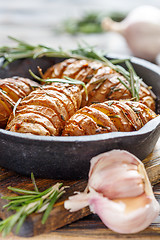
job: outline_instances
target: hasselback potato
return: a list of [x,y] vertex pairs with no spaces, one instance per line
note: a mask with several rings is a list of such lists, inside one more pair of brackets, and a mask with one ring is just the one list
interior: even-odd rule
[[6,129],[11,131],[24,133],[28,133],[38,135],[48,135],[50,136],[55,135],[60,135],[63,128],[67,120],[79,109],[81,102],[81,94],[80,89],[76,85],[72,85],[60,83],[56,83],[44,86],[32,92],[20,102],[20,103],[17,107],[15,113],[15,117],[13,113],[8,122]]
[[[65,78],[65,76],[82,81],[86,84],[88,99],[86,93],[82,85],[75,85],[60,83],[52,83],[47,85],[43,85],[26,96],[32,88],[25,89],[25,94],[20,93],[24,89],[17,91],[17,95],[12,93],[9,87],[10,80],[12,84],[12,79],[7,79],[4,87],[2,85],[2,95],[4,91],[8,91],[5,98],[12,97],[13,107],[19,98],[23,98],[14,111],[12,107],[10,107],[10,113],[13,111],[8,121],[6,129],[11,131],[39,135],[57,136],[61,135],[66,136],[72,136],[89,135],[112,132],[119,131],[134,131],[139,129],[150,120],[156,117],[156,114],[151,110],[155,110],[155,102],[149,90],[145,87],[141,85],[139,89],[139,102],[129,101],[132,97],[130,89],[125,86],[131,84],[121,74],[97,61],[80,60],[72,59],[68,59],[53,66],[47,70],[43,77],[44,79],[53,78],[60,78],[55,81],[57,81],[61,78]],[[14,89],[19,85],[19,77],[17,80],[17,85]],[[20,87],[23,82],[21,78],[21,82]],[[52,82],[50,79],[47,83]]]
[[29,94],[33,89],[33,86],[38,86],[38,84],[32,80],[20,77],[11,77],[13,78],[0,79],[0,128],[4,128],[6,125],[9,117],[12,112],[16,102],[17,102],[19,98],[22,98]]
[[66,124],[62,133],[63,136],[70,136],[91,135],[112,132],[121,131],[125,132],[138,130],[145,124],[152,119],[156,117],[156,114],[150,109],[143,104],[138,102],[126,101],[121,101],[112,100],[102,103],[94,104],[90,106],[86,106],[77,111],[69,120]]
[[[103,102],[107,100],[111,100],[130,99],[132,98],[131,92],[122,84],[122,80],[126,85],[129,85],[128,81],[119,73],[107,66],[105,66],[101,63],[96,61],[82,60],[68,59],[60,63],[54,65],[48,69],[44,75],[44,78],[62,78],[66,76],[83,81],[86,85],[88,93],[88,101],[85,94],[84,89],[81,89],[82,93],[82,102],[81,107],[90,105],[94,103]],[[145,104],[155,112],[155,102],[149,90],[145,87],[141,85],[139,92],[139,101]]]

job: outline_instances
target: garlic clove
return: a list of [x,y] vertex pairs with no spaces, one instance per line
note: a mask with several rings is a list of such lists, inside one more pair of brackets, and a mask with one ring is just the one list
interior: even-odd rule
[[140,6],[129,13],[127,17],[121,22],[120,23],[112,21],[110,18],[105,18],[102,22],[102,28],[106,31],[114,31],[119,33],[123,35],[127,41],[128,45],[135,56],[139,57],[144,58],[151,61],[155,59],[159,53],[160,51],[160,11],[158,8],[151,6]]
[[[141,162],[137,158],[131,154],[125,151],[119,150],[114,150],[109,152],[101,154],[96,157],[92,158],[91,163],[91,168],[89,174],[89,181],[88,185],[97,191],[101,193],[111,199],[115,198],[124,197],[131,197],[136,196],[144,192],[143,180],[140,174],[137,170],[138,166]],[[116,186],[118,182],[118,187]]]
[[103,196],[96,192],[95,193],[89,200],[89,203],[91,211],[97,214],[106,226],[113,230],[114,231],[120,233],[135,233],[140,231],[144,229],[149,226],[152,221],[158,216],[159,209],[159,205],[155,198],[151,198],[146,195],[145,193],[137,197],[117,199],[118,200],[111,200]]

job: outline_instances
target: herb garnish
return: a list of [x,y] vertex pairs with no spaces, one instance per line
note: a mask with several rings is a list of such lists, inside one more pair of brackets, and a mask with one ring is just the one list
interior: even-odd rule
[[66,83],[76,85],[82,85],[85,91],[86,97],[86,101],[88,101],[88,94],[87,89],[85,83],[79,80],[75,79],[65,76],[64,75],[64,79],[56,78],[47,79],[43,79],[34,74],[30,69],[29,71],[30,73],[32,77],[33,77],[37,80],[41,82],[48,83],[58,82],[61,83]]
[[113,118],[120,118],[120,116],[118,115],[108,115],[108,117]]
[[84,11],[83,15],[78,18],[73,18],[65,19],[65,21],[58,25],[58,29],[57,27],[52,30],[54,30],[59,33],[64,32],[66,32],[70,34],[76,34],[81,33],[88,34],[97,33],[101,33],[105,30],[102,29],[101,23],[105,16],[106,17],[110,17],[112,20],[120,22],[121,21],[126,17],[126,13],[120,12],[112,12],[108,13],[98,12],[87,12],[89,11],[85,12]]
[[[140,83],[143,84],[142,80],[138,77],[128,59],[113,60],[113,62],[104,57],[101,53],[97,52],[93,46],[89,46],[88,44],[83,45],[79,44],[77,48],[78,49],[70,50],[65,50],[60,47],[57,50],[40,44],[35,46],[19,40],[12,37],[8,37],[19,44],[18,45],[17,47],[9,47],[5,46],[0,48],[0,57],[3,57],[5,61],[4,63],[4,67],[9,63],[14,61],[15,60],[25,58],[33,58],[33,59],[44,56],[49,57],[75,58],[78,59],[95,60],[100,62],[104,65],[108,66],[117,72],[123,75],[128,82],[129,84],[129,88],[122,79],[120,81],[130,91],[133,99],[137,101],[138,99],[139,101],[139,93]],[[116,62],[123,62],[125,63],[128,70],[119,65],[113,64],[114,61],[114,64],[116,60]]]
[[1,87],[0,90],[3,94],[7,94],[6,90],[5,92]]
[[39,191],[37,187],[33,173],[32,172],[31,177],[34,187],[34,191],[31,191],[12,187],[8,187],[8,189],[12,191],[23,195],[7,197],[2,197],[2,199],[6,199],[10,202],[6,205],[2,207],[4,208],[8,207],[8,210],[12,210],[16,211],[16,213],[1,221],[0,224],[0,232],[2,232],[2,236],[4,237],[11,232],[12,228],[16,225],[16,233],[17,235],[20,230],[20,229],[24,222],[27,216],[34,212],[38,213],[43,212],[44,212],[41,223],[44,224],[46,221],[55,203],[62,195],[65,191],[64,190],[65,187],[62,187],[63,183],[58,183],[54,185],[42,192]]

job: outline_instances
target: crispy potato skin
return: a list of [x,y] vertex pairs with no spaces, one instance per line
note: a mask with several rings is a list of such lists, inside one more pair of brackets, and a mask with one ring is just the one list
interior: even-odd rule
[[[12,79],[6,79],[0,82],[0,124],[4,126],[10,114],[6,129],[11,131],[38,135],[55,136],[73,136],[90,135],[113,132],[119,131],[126,132],[139,130],[142,126],[152,119],[157,115],[151,110],[155,110],[155,102],[149,90],[145,87],[141,85],[139,95],[140,99],[139,102],[129,101],[131,94],[129,90],[121,83],[119,79],[123,80],[127,86],[129,82],[120,74],[99,62],[93,61],[68,59],[60,63],[56,64],[48,69],[44,75],[44,79],[51,78],[63,78],[66,76],[83,81],[86,85],[88,96],[86,100],[86,93],[81,85],[72,85],[60,83],[53,83],[49,85],[44,85],[33,91],[32,90],[30,81],[22,78]],[[23,98],[17,107],[14,116],[12,112],[13,107],[19,98]]]
[[24,78],[20,77],[14,77],[12,78],[0,79],[0,128],[5,128],[6,125],[9,117],[13,110],[13,108],[15,104],[18,100],[19,98],[23,98],[29,94],[33,89],[33,86],[38,86],[39,84],[29,79]]
[[16,110],[15,115],[11,114],[10,118],[7,125],[6,130],[17,132],[39,135],[54,136],[61,135],[62,130],[67,120],[79,109],[81,102],[82,97],[81,96],[80,88],[74,85],[55,83],[53,84],[44,86],[32,92],[26,97],[21,101]]
[[91,135],[95,134],[111,132],[120,131],[126,132],[139,130],[143,125],[157,116],[154,112],[143,104],[138,102],[126,101],[120,101],[112,100],[102,103],[94,104],[88,107],[84,107],[79,110],[70,118],[66,124],[62,133],[63,136],[70,136]]
[[[103,102],[107,100],[131,99],[131,93],[126,88],[119,80],[119,78],[125,82],[127,86],[129,84],[124,77],[120,74],[108,67],[107,67],[100,63],[95,61],[80,60],[72,59],[68,59],[60,63],[56,64],[48,69],[44,75],[44,78],[62,78],[66,76],[83,81],[86,85],[89,97],[86,101],[86,96],[84,90],[81,86],[82,96],[82,100],[81,107],[88,106],[94,103]],[[145,104],[155,112],[155,102],[151,95],[149,90],[141,85],[139,94],[140,102]]]

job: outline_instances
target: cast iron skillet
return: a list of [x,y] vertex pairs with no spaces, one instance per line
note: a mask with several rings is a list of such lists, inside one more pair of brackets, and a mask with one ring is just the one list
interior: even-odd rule
[[[53,137],[29,135],[11,132],[1,129],[0,130],[0,166],[17,172],[24,175],[29,175],[32,171],[36,177],[43,177],[61,179],[78,179],[87,177],[91,158],[100,153],[114,149],[124,149],[134,154],[142,160],[152,151],[160,135],[160,116],[152,120],[138,131],[132,132],[122,132],[108,133],[90,136],[60,137]],[[43,58],[34,60],[30,59],[20,60],[9,65],[7,69],[0,69],[0,77],[2,78],[17,75],[26,77],[30,77],[28,73],[29,67],[36,73],[36,66],[38,65],[45,69],[54,63],[61,61],[64,59],[52,58]],[[160,70],[157,66],[146,61],[135,58],[132,58],[131,60],[138,75],[143,78],[145,82],[153,87],[153,91],[157,96],[157,113],[160,112],[159,102],[160,96]],[[115,55],[110,58],[118,58],[119,56]]]

